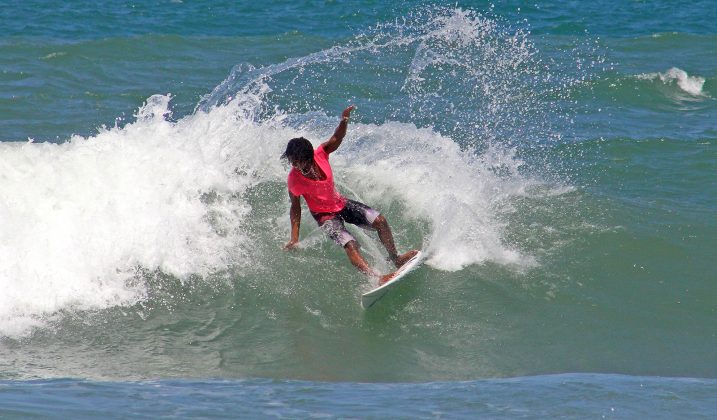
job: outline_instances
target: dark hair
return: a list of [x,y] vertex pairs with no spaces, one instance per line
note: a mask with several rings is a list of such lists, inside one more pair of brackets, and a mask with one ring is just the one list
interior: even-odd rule
[[285,158],[292,162],[298,161],[299,162],[312,161],[314,153],[313,147],[309,140],[303,137],[291,139],[287,145],[285,152],[282,154],[281,158]]

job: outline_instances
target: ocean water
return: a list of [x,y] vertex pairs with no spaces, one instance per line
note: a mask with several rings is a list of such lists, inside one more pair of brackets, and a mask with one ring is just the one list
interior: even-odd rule
[[[64,4],[35,0],[4,2],[0,16],[0,418],[10,417],[518,417],[715,418],[717,405],[717,9],[711,1],[480,2],[376,1],[237,2],[223,1],[72,1]],[[344,144],[331,158],[339,190],[377,208],[390,220],[399,250],[421,247],[429,258],[405,283],[367,312],[359,307],[359,295],[373,285],[350,265],[342,251],[324,237],[304,210],[300,250],[288,253],[280,248],[289,239],[287,164],[279,159],[288,139],[304,135],[317,145],[330,136],[347,104],[357,105]],[[391,270],[375,234],[354,231],[368,260],[382,272]]]

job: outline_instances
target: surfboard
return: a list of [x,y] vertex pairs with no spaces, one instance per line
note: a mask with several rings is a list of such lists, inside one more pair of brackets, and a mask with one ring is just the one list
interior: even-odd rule
[[377,301],[382,298],[385,294],[395,287],[408,273],[419,266],[422,261],[422,252],[418,251],[416,255],[413,257],[396,271],[396,275],[390,280],[382,285],[375,288],[361,295],[361,306],[366,309],[373,305]]

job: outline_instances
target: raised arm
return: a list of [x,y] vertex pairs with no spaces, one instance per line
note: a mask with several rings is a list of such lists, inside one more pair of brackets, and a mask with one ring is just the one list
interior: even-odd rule
[[339,124],[331,138],[322,145],[326,153],[329,154],[337,150],[346,134],[348,121],[350,117],[351,112],[355,107],[352,105],[345,109],[342,113],[342,118]]
[[298,246],[301,216],[301,210],[300,197],[296,196],[289,192],[291,203],[290,212],[291,232],[291,236],[290,240],[284,247],[284,249],[289,250],[296,248]]

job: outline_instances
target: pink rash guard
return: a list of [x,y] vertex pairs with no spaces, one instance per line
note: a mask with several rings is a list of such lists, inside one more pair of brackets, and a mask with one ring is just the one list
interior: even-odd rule
[[341,211],[344,207],[347,200],[336,191],[331,167],[328,160],[329,156],[321,144],[314,152],[314,160],[326,176],[326,180],[313,180],[306,177],[298,170],[294,167],[289,173],[287,181],[289,191],[296,196],[303,196],[309,208],[312,213],[335,213]]

